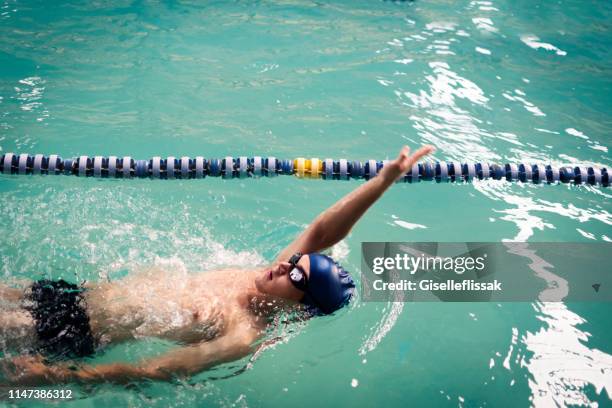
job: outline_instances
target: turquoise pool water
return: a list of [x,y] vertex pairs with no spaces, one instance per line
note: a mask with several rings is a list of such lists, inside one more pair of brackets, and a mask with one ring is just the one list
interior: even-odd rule
[[[393,1],[63,2],[2,0],[0,7],[0,151],[54,153],[64,157],[100,154],[146,158],[156,155],[221,157],[227,155],[376,159],[395,157],[401,145],[435,144],[437,160],[580,164],[610,167],[612,71],[612,6],[609,2],[455,1]],[[244,374],[212,381],[208,372],[183,385],[159,383],[128,388],[113,385],[78,390],[73,406],[343,406],[528,406],[610,405],[612,389],[612,306],[603,303],[405,304],[366,303],[359,299],[335,316],[280,330],[286,340],[261,354]],[[196,273],[227,265],[247,267],[268,262],[319,212],[357,186],[358,182],[303,181],[289,177],[256,180],[134,181],[81,179],[70,177],[1,177],[0,182],[0,279],[7,280],[48,276],[84,280],[116,279],[144,265],[161,265]],[[543,186],[482,182],[468,185],[395,185],[334,250],[346,268],[359,273],[361,241],[611,241],[612,207],[609,190],[587,186]],[[151,340],[114,348],[93,361],[133,360],[168,346]],[[213,376],[234,371],[233,366],[214,371]]]

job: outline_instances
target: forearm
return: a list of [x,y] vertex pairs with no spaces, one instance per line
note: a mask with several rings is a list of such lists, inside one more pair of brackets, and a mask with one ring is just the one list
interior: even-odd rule
[[345,237],[350,231],[353,226],[364,214],[398,178],[404,175],[418,160],[434,151],[433,146],[423,146],[409,157],[409,148],[404,146],[396,160],[386,163],[379,174],[344,197],[327,210],[321,214],[289,245],[278,255],[277,261],[286,262],[289,257],[297,252],[306,253],[317,252],[334,245]]
[[168,373],[161,370],[152,370],[142,366],[119,363],[113,364],[94,366],[86,366],[75,372],[75,382],[82,382],[91,383],[102,382],[127,383],[133,381],[146,379],[157,380],[169,380],[173,377]]
[[141,361],[135,364],[116,363],[93,366],[64,363],[49,365],[44,363],[42,356],[34,356],[18,357],[0,364],[0,374],[6,373],[10,383],[17,385],[35,385],[67,383],[73,382],[82,383],[100,383],[104,382],[121,383],[126,383],[149,379],[150,380],[170,381],[178,376],[183,377],[193,375],[219,364],[239,359],[251,353],[253,349],[253,344],[262,333],[249,325],[241,325],[236,327],[226,335],[212,341],[183,347],[170,351],[163,355]]
[[371,179],[367,182],[345,196],[324,212],[315,219],[312,226],[318,232],[318,236],[321,241],[320,244],[323,248],[333,245],[345,237],[350,231],[353,226],[364,214],[383,194],[393,182],[394,178],[387,175],[381,172],[381,174]]
[[119,363],[94,366],[82,366],[72,369],[64,365],[59,365],[50,368],[48,379],[53,383],[65,383],[69,382],[86,383],[96,383],[109,382],[122,384],[144,379],[161,380],[168,380],[172,378],[170,374],[160,370],[155,371],[147,368],[148,367]]
[[368,209],[398,178],[403,176],[418,160],[434,151],[433,146],[424,146],[417,150],[413,155],[409,156],[410,149],[404,145],[397,159],[391,162],[387,162],[378,175],[343,198],[322,214],[311,224],[311,232],[307,235],[316,241],[310,247],[325,248],[333,245],[345,237],[353,226],[363,215]]
[[177,354],[172,353],[160,358],[142,362],[137,365],[121,363],[105,364],[94,366],[86,365],[75,367],[63,364],[47,367],[45,378],[45,383],[66,383],[70,382],[83,383],[99,383],[108,382],[122,384],[149,379],[150,380],[170,381],[177,376],[188,376],[216,365],[246,355],[246,351],[225,356],[222,349],[219,354],[200,353],[206,356],[198,356],[195,348],[180,349]]
[[236,335],[224,337],[208,343],[202,343],[198,345],[185,347],[169,352],[163,356],[141,361],[138,365],[133,365],[120,363],[95,366],[85,366],[73,372],[71,376],[72,381],[90,383],[103,382],[126,383],[144,379],[169,381],[177,377],[190,376],[220,364],[241,358],[249,354],[252,350],[251,344],[256,337],[250,338],[248,333],[242,333],[240,337]]

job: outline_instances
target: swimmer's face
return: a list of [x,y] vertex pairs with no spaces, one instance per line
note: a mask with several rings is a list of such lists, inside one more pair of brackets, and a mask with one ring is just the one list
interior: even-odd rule
[[[294,267],[288,262],[280,262],[269,267],[260,272],[255,281],[256,286],[259,291],[266,294],[290,300],[299,301],[303,298],[304,294],[302,290],[296,288],[289,278],[289,273]],[[308,279],[310,270],[310,265],[309,256],[303,255],[297,264],[302,267]]]

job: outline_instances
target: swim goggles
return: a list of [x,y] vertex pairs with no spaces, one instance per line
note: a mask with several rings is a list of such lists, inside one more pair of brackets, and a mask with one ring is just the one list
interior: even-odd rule
[[288,262],[292,265],[292,269],[289,271],[288,275],[291,282],[296,288],[305,292],[308,285],[308,281],[306,273],[302,266],[298,265],[298,263],[303,255],[301,252],[297,252],[290,258]]

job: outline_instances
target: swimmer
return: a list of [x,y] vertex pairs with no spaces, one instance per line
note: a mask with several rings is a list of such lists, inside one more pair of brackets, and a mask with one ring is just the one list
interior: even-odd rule
[[[280,252],[275,262],[267,267],[250,270],[221,270],[198,274],[182,274],[179,279],[169,279],[168,274],[138,273],[115,281],[77,285],[61,280],[39,280],[18,288],[0,285],[0,345],[7,356],[7,350],[20,350],[21,355],[0,360],[0,383],[18,385],[37,385],[73,382],[80,383],[112,382],[124,383],[142,380],[170,380],[191,376],[217,365],[240,359],[254,352],[273,316],[282,311],[304,310],[309,316],[330,314],[348,304],[355,287],[350,274],[331,258],[320,253],[343,239],[368,209],[400,177],[422,158],[433,151],[433,146],[424,146],[411,155],[407,146],[400,151],[398,158],[386,164],[378,176],[361,185],[318,216],[290,245]],[[153,337],[175,342],[178,346],[165,354],[130,364],[122,363],[92,365],[84,364],[80,358],[94,355],[102,347],[119,343]]]

